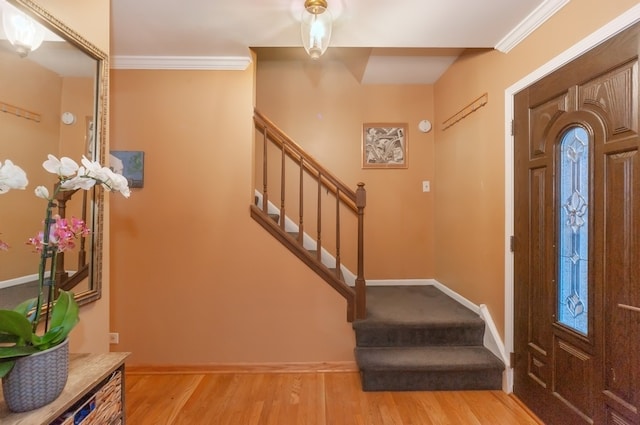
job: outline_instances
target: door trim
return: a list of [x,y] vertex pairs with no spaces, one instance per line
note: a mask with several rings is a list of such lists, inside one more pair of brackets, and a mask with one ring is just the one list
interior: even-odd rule
[[[594,47],[603,41],[613,36],[634,24],[640,20],[640,4],[633,7],[532,72],[505,90],[505,193],[505,232],[504,236],[505,256],[505,345],[506,352],[514,352],[514,255],[510,250],[510,238],[514,233],[514,163],[513,159],[514,151],[514,138],[511,134],[511,123],[514,118],[514,97],[516,93],[556,70]],[[509,364],[506,370],[506,392],[511,393],[513,389],[513,368]]]

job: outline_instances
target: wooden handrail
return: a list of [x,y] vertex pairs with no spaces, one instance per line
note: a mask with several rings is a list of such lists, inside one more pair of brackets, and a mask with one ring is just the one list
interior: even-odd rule
[[[251,207],[251,215],[277,238],[305,262],[347,300],[347,308],[348,320],[363,319],[366,314],[366,283],[364,277],[364,227],[363,222],[366,203],[366,194],[363,183],[358,183],[356,191],[350,188],[317,161],[265,116],[256,109],[254,113],[254,126],[262,134],[263,142],[262,154],[263,180],[261,208]],[[354,213],[357,220],[357,275],[355,281],[355,288],[351,288],[344,282],[341,270],[342,262],[341,228],[343,220],[340,213],[342,204]],[[329,269],[321,262],[322,238],[322,189],[332,194],[336,200],[336,236],[335,269]],[[298,185],[299,189],[298,222],[298,232],[290,235],[285,232],[284,223],[286,203],[285,198],[285,184],[293,175],[285,176],[285,161],[287,157],[299,166]],[[303,246],[304,227],[305,223],[304,210],[305,189],[303,184],[305,173],[317,182],[316,247],[314,254],[306,251]],[[269,141],[281,152],[280,169],[280,200],[279,223],[270,222],[268,207],[269,186],[267,180],[269,175],[268,146]]]
[[305,169],[314,177],[322,179],[328,189],[335,194],[340,190],[341,197],[350,208],[357,213],[356,200],[356,194],[354,190],[350,188],[336,177],[281,130],[271,121],[255,109],[254,118],[254,122],[259,128],[267,130],[271,141],[277,144],[280,148],[285,150],[290,157],[298,162],[303,158]]

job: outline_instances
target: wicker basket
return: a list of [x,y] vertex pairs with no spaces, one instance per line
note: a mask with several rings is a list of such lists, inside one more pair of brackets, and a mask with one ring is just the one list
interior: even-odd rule
[[90,397],[82,402],[83,403],[72,411],[67,413],[65,419],[60,425],[97,425],[116,424],[121,423],[122,403],[122,396],[121,392],[122,382],[122,373],[119,371],[115,371],[98,391]]
[[14,412],[24,412],[36,409],[52,402],[59,396],[67,382],[69,365],[69,357],[68,338],[63,343],[44,351],[40,352],[18,359],[10,373],[5,376],[2,380],[4,398],[8,409]]

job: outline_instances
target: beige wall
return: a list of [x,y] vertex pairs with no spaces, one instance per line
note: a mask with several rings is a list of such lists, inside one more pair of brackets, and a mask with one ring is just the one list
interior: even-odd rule
[[[487,305],[500,332],[504,330],[505,205],[504,94],[506,89],[637,3],[633,0],[610,2],[594,0],[574,0],[508,54],[493,52],[463,56],[435,84],[436,126],[436,169],[435,174],[436,224],[436,279],[475,303]],[[485,91],[489,97],[488,104],[444,132],[440,124]]]
[[[71,335],[71,350],[75,352],[104,352],[109,351],[108,338],[110,290],[109,279],[109,200],[107,195],[105,214],[105,233],[104,238],[105,254],[103,260],[103,283],[102,298],[96,302],[81,308],[80,322]],[[38,4],[97,47],[108,54],[109,48],[110,0],[89,0],[80,2],[73,0],[38,0]],[[104,135],[108,144],[108,134]]]
[[111,348],[133,352],[129,365],[191,365],[195,364],[348,361],[352,360],[353,332],[346,320],[346,302],[249,217],[249,206],[253,199],[252,189],[254,68],[243,71],[112,71],[111,124],[112,148],[119,150],[140,150],[145,152],[144,187],[133,191],[130,199],[112,198],[111,242],[112,302],[111,330],[120,333],[120,344]]

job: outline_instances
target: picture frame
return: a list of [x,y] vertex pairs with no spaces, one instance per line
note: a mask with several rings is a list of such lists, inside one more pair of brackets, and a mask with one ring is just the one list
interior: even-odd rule
[[408,127],[406,123],[363,123],[362,142],[362,168],[408,168],[408,146],[407,129]]
[[142,188],[144,184],[144,151],[110,151],[110,167],[114,172],[122,175],[127,178],[128,182],[130,188]]

